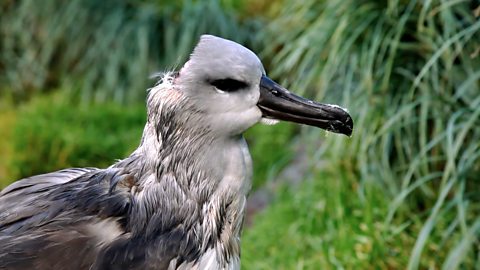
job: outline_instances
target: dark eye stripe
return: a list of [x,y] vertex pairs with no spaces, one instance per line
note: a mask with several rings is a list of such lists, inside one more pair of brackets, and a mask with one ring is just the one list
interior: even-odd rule
[[214,86],[218,89],[222,91],[228,92],[232,92],[240,90],[245,88],[249,85],[247,83],[233,79],[229,78],[225,79],[220,79],[211,81],[210,84]]

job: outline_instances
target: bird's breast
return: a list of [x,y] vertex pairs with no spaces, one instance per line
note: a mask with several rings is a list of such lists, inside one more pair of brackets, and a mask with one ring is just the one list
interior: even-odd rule
[[[251,186],[252,161],[245,141],[242,137],[211,143],[188,155],[181,151],[176,151],[161,159],[164,167],[161,174],[157,172],[150,175],[141,191],[135,195],[135,209],[131,211],[136,215],[132,219],[137,223],[143,219],[147,228],[146,232],[152,234],[145,239],[151,239],[147,254],[147,261],[155,262],[169,257],[169,269],[239,269],[240,235],[244,218],[246,198]],[[160,254],[155,250],[163,250],[168,247],[170,254]],[[166,161],[179,160],[174,166]],[[181,159],[176,158],[175,154],[182,155]],[[175,232],[175,237],[171,236]]]
[[249,191],[251,186],[252,168],[252,162],[248,147],[244,139],[240,138],[241,139],[236,140],[226,147],[224,149],[223,159],[225,160],[224,167],[223,176],[221,182],[221,186],[228,187],[229,190],[236,193],[236,195],[241,195],[245,196]]
[[208,268],[202,269],[236,269],[239,267],[240,245],[240,233],[242,228],[246,203],[246,197],[251,187],[252,165],[251,157],[249,153],[247,145],[242,137],[237,140],[226,143],[222,149],[221,162],[216,164],[221,164],[222,176],[215,191],[205,205],[202,212],[204,220],[202,224],[204,235],[204,244],[214,239],[210,252],[206,252],[199,262],[206,265],[212,264],[220,267]]

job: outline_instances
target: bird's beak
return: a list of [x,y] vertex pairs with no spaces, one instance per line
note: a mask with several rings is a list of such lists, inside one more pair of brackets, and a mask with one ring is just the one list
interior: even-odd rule
[[348,136],[352,135],[353,125],[353,121],[350,115],[343,109],[338,106],[318,103],[296,95],[292,93],[263,74],[260,84],[260,97],[257,105],[262,112],[263,117],[268,118],[289,121],[318,127],[332,132],[344,134]]

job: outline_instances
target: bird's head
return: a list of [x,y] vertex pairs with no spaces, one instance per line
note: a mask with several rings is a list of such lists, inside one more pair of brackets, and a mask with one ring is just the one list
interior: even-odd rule
[[189,60],[181,69],[173,84],[179,93],[192,105],[196,112],[201,113],[203,123],[196,123],[210,126],[211,130],[222,135],[232,136],[240,134],[259,121],[270,123],[282,120],[314,126],[330,131],[347,135],[351,135],[353,127],[353,122],[349,114],[343,109],[338,106],[319,103],[297,96],[267,77],[261,61],[252,51],[232,41],[209,35],[203,35],[191,55]]

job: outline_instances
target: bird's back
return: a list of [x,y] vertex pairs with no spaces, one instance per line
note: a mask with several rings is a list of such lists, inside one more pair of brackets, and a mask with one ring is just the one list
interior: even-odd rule
[[125,217],[129,206],[129,199],[128,192],[123,182],[130,180],[128,175],[123,174],[120,169],[110,169],[102,170],[90,168],[69,169],[31,177],[16,182],[4,189],[0,194],[0,269],[66,269],[90,269],[103,245],[124,233],[120,225]]

